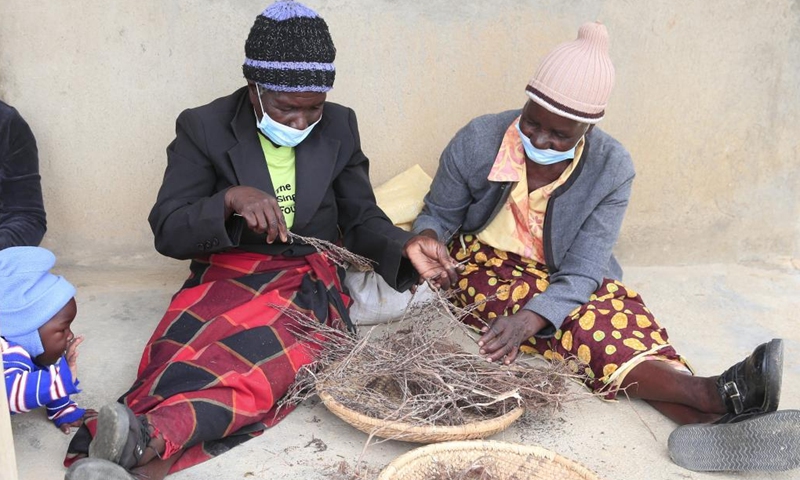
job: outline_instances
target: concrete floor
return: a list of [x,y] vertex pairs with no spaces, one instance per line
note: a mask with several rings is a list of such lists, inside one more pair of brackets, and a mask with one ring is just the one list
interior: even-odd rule
[[[670,334],[674,346],[689,359],[699,375],[715,375],[746,356],[756,345],[777,336],[785,339],[785,358],[781,409],[800,409],[800,330],[794,326],[800,307],[800,265],[789,261],[755,265],[708,265],[688,267],[628,267],[625,282],[640,292]],[[81,348],[79,372],[84,393],[75,397],[82,406],[95,408],[118,397],[132,382],[143,346],[185,274],[186,265],[162,260],[153,267],[131,268],[74,266],[60,271],[78,287],[79,313],[73,329],[88,338]],[[701,479],[724,478],[759,479],[767,478],[787,479],[800,477],[800,471],[778,473],[702,474],[684,470],[671,463],[665,446],[674,425],[641,401],[608,403],[592,398],[567,405],[561,413],[528,427],[515,426],[492,438],[523,443],[536,443],[575,460],[607,479]],[[172,476],[173,480],[304,478],[329,478],[342,460],[354,465],[359,456],[376,472],[415,444],[391,441],[363,448],[367,436],[345,424],[315,401],[302,405],[284,421],[260,437],[206,463]],[[61,464],[69,439],[48,423],[42,411],[12,417],[12,421],[20,480],[60,479],[64,469]]]

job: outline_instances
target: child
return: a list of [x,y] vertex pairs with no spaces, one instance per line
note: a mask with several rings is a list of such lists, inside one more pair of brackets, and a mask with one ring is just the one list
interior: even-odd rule
[[45,406],[48,416],[61,431],[68,435],[71,428],[81,426],[87,411],[77,406],[68,396],[78,392],[77,368],[78,346],[84,338],[75,336],[71,330],[71,324],[76,315],[75,288],[62,277],[49,273],[55,262],[55,256],[48,250],[37,247],[12,247],[0,251],[0,343],[8,402],[11,413],[18,413]]

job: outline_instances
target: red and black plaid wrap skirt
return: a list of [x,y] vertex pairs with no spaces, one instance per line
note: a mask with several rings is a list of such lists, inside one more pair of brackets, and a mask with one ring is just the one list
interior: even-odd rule
[[[119,400],[138,415],[143,415],[168,443],[164,458],[181,454],[170,473],[189,467],[226,451],[277,423],[293,409],[289,406],[277,407],[277,403],[288,390],[300,368],[314,361],[318,346],[297,339],[296,333],[303,330],[295,321],[281,313],[281,308],[295,309],[318,321],[342,329],[351,327],[346,308],[350,298],[342,294],[341,278],[336,266],[320,253],[293,258],[232,251],[192,261],[192,275],[174,297],[143,352],[135,384]],[[95,427],[94,420],[88,420],[70,443],[65,466],[86,455]]]

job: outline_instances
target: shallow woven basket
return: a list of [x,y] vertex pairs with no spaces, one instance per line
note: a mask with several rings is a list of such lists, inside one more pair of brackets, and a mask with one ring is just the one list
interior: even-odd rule
[[353,410],[343,405],[322,389],[318,387],[318,394],[325,406],[333,413],[362,432],[380,437],[419,443],[429,443],[486,438],[505,429],[520,417],[524,411],[523,407],[518,407],[496,418],[478,420],[459,426],[419,426],[401,422],[393,422],[368,416]]
[[535,445],[524,445],[495,441],[457,441],[435,444],[415,449],[399,457],[389,464],[380,474],[379,480],[427,480],[433,478],[441,478],[443,466],[449,467],[451,471],[462,472],[477,464],[486,465],[487,476],[467,476],[463,478],[490,478],[494,480],[546,480],[601,480],[598,476],[584,467],[551,451]]

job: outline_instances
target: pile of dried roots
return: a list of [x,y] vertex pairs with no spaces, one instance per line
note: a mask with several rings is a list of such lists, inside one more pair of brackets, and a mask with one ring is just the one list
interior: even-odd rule
[[[579,396],[567,388],[567,380],[575,376],[565,364],[540,362],[529,364],[519,361],[508,366],[488,362],[483,358],[467,351],[450,339],[457,329],[465,328],[458,318],[470,311],[457,308],[441,293],[432,301],[408,310],[398,330],[373,335],[374,330],[359,338],[315,322],[296,310],[286,310],[306,331],[299,336],[320,349],[317,362],[302,369],[293,388],[285,398],[285,402],[298,403],[314,395],[319,387],[345,407],[374,418],[402,422],[415,426],[457,426],[500,416],[520,406],[531,412],[552,411],[568,400]],[[441,317],[447,319],[442,327]]]

